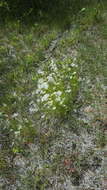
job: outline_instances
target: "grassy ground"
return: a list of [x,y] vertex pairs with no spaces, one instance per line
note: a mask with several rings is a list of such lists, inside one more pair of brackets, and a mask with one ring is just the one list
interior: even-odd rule
[[78,19],[72,20],[71,26],[68,30],[63,28],[63,30],[57,26],[52,26],[45,24],[36,23],[29,27],[22,26],[19,21],[9,23],[0,29],[0,69],[1,77],[0,81],[1,101],[1,107],[0,116],[1,120],[0,143],[0,188],[8,190],[27,190],[32,189],[45,190],[74,190],[78,189],[85,190],[107,190],[107,175],[106,171],[107,161],[107,82],[106,62],[107,58],[107,31],[106,26],[107,22],[106,17],[106,7],[104,11],[94,8],[89,8],[81,12]]

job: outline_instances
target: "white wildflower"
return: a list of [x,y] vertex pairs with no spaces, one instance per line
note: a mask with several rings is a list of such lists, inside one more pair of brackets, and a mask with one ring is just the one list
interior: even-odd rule
[[66,92],[69,93],[71,92],[71,89],[67,89]]
[[42,115],[41,116],[42,119],[46,117],[45,116],[44,114]]
[[38,74],[44,74],[44,73],[40,68],[38,71]]
[[45,94],[42,98],[41,101],[43,102],[48,100],[49,94]]
[[39,84],[42,84],[44,81],[43,77],[42,79],[41,77],[38,81]]
[[48,89],[48,83],[46,82],[41,83],[43,84],[38,84],[38,88],[41,89]]
[[38,110],[38,108],[34,101],[33,100],[29,103],[30,107],[29,109],[30,113],[37,112]]
[[51,62],[50,66],[52,70],[57,71],[57,67],[53,60],[51,60]]
[[57,107],[53,107],[53,110],[57,109],[55,108]]
[[63,98],[62,100],[61,98],[60,105],[64,105],[63,104],[65,100],[65,98]]
[[53,105],[53,101],[51,100],[52,101],[48,101],[48,103],[51,107]]
[[62,92],[60,91],[58,91],[53,93],[57,96],[61,96]]
[[21,130],[23,126],[21,125],[19,125],[18,129]]
[[37,89],[35,94],[40,94],[38,93],[42,94],[42,91],[39,89]]
[[39,104],[40,103],[40,99],[39,98],[36,100]]
[[15,91],[13,93],[14,98],[15,97],[17,96],[17,95]]
[[57,96],[56,99],[56,101],[61,101],[61,97],[59,96]]
[[75,73],[77,72],[73,72],[73,75],[77,74]]
[[15,131],[14,133],[16,137],[20,135],[20,131]]
[[38,111],[38,107],[36,106],[33,107],[33,106],[29,108],[29,112],[32,113],[37,112]]
[[18,113],[14,113],[12,116],[12,118],[14,118],[18,116],[19,114]]
[[75,62],[77,59],[75,56],[73,60]]
[[54,84],[55,80],[54,79],[50,74],[47,78],[49,82],[53,82]]
[[7,104],[3,103],[3,106],[6,107],[7,107]]
[[74,67],[78,67],[78,65],[74,63],[72,63],[71,66]]
[[68,71],[71,71],[71,68],[68,68]]
[[53,58],[52,60],[51,58],[51,64],[55,63],[54,62]]

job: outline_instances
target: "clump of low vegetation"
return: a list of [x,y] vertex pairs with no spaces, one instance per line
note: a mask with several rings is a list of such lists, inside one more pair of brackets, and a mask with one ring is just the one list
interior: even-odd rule
[[71,110],[73,105],[73,102],[76,97],[76,96],[78,89],[78,78],[77,67],[78,69],[77,61],[72,59],[66,59],[68,60],[60,61],[61,60],[57,61],[52,60],[42,68],[40,68],[37,72],[38,81],[37,84],[37,89],[35,92],[35,93],[37,96],[37,100],[38,106],[40,106],[41,111],[49,115],[54,114],[58,116],[62,116],[66,115],[66,112]]

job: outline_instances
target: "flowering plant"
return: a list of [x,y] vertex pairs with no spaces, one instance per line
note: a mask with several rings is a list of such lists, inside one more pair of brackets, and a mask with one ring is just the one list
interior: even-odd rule
[[49,114],[49,113],[53,113],[59,115],[66,114],[66,112],[72,109],[72,106],[71,106],[75,97],[77,93],[78,87],[78,78],[77,69],[78,67],[76,63],[76,59],[72,60],[70,59],[68,59],[64,61],[60,61],[54,62],[56,61],[51,60],[51,62],[45,65],[43,69],[39,69],[38,72],[38,78],[36,94],[37,94],[37,102],[42,111]]

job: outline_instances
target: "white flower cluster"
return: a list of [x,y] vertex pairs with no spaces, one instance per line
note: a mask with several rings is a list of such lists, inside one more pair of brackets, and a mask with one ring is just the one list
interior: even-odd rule
[[52,59],[51,63],[44,67],[46,68],[42,69],[39,69],[38,72],[38,80],[36,93],[37,97],[37,102],[43,107],[41,108],[45,108],[44,110],[50,109],[51,110],[57,110],[62,107],[62,108],[66,108],[67,107],[67,103],[69,98],[67,97],[70,96],[72,96],[71,91],[72,93],[72,83],[77,74],[76,69],[73,68],[78,66],[71,65],[75,63],[71,63],[70,61],[70,65],[68,62],[57,62],[55,63]]
[[38,111],[38,106],[34,103],[36,102],[32,101],[29,103],[29,111],[30,113],[34,113]]

